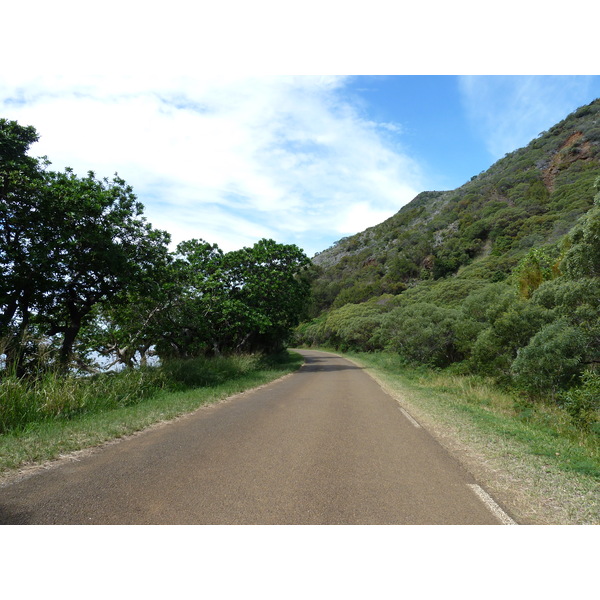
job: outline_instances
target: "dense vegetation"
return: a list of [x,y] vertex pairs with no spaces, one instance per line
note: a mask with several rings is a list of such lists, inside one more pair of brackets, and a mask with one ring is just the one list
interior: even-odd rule
[[558,402],[581,428],[597,430],[600,405],[600,261],[600,99],[580,109],[526,146],[508,155],[458,189],[450,192],[424,192],[386,222],[339,242],[313,259],[318,276],[313,286],[312,318],[297,329],[297,343],[360,351],[392,351],[408,362],[493,378],[500,385],[511,388],[530,401]]
[[[131,187],[116,175],[112,180],[51,170],[48,159],[28,156],[29,147],[39,138],[34,128],[0,118],[0,421],[4,430],[22,422],[22,399],[35,397],[32,414],[73,414],[98,402],[85,382],[113,382],[125,390],[116,404],[143,397],[146,386],[155,390],[184,380],[194,361],[243,353],[274,353],[282,349],[302,317],[309,319],[295,329],[295,343],[359,351],[389,351],[407,363],[485,377],[519,394],[519,402],[548,402],[561,405],[580,429],[598,432],[600,401],[600,166],[600,104],[599,100],[578,110],[521,149],[511,153],[455,191],[424,192],[383,224],[342,240],[313,259],[313,265],[297,247],[263,239],[252,247],[225,253],[215,245],[196,238],[169,250],[170,235],[149,225]],[[71,402],[54,411],[48,388],[74,389]],[[101,371],[118,364],[131,374],[119,379]],[[148,369],[148,363],[161,364],[161,371]]]
[[[196,239],[180,243],[174,252],[169,250],[170,235],[149,225],[132,189],[122,178],[98,179],[93,172],[78,178],[71,169],[54,173],[47,159],[28,156],[29,147],[39,138],[34,128],[0,118],[0,432],[15,420],[8,416],[24,398],[36,394],[42,404],[29,403],[34,412],[45,411],[43,397],[49,387],[40,388],[40,381],[60,382],[64,389],[83,389],[88,383],[67,381],[83,373],[94,373],[118,364],[130,369],[147,366],[150,356],[163,367],[151,376],[144,370],[129,379],[138,381],[138,391],[125,393],[126,397],[140,396],[151,379],[177,369],[176,361],[245,353],[275,353],[280,351],[301,315],[310,292],[306,271],[309,260],[299,248],[263,239],[250,248],[224,253],[215,245]],[[78,410],[88,401],[75,401],[71,404]]]

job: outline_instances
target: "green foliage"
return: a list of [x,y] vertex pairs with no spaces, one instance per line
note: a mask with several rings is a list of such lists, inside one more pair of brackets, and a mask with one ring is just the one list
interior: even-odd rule
[[538,332],[525,347],[519,349],[518,355],[512,365],[512,371],[518,386],[538,396],[548,393],[554,396],[558,390],[565,388],[577,381],[577,377],[583,370],[582,358],[587,340],[583,332],[578,328],[572,326],[564,320],[558,320],[547,325]]
[[395,308],[383,317],[381,327],[376,336],[376,341],[386,349],[395,351],[407,360],[439,367],[447,366],[464,358],[464,337],[469,335],[469,329],[463,324],[464,316],[456,309],[443,308],[427,303],[417,303]]
[[216,386],[225,382],[230,382],[262,370],[277,370],[290,363],[288,352],[265,357],[260,355],[243,355],[168,361],[163,366],[132,369],[98,374],[92,377],[65,376],[57,372],[47,372],[35,379],[26,379],[9,376],[0,379],[0,434],[25,430],[33,424],[50,421],[66,421],[82,415],[96,414],[138,404],[155,397],[161,392],[175,392]]
[[594,207],[586,216],[582,223],[574,229],[570,237],[570,242],[571,246],[564,257],[563,266],[566,275],[573,279],[580,277],[600,277],[600,199],[599,205]]
[[148,359],[157,353],[161,359],[190,358],[204,355],[248,351],[272,352],[280,349],[307,309],[311,276],[308,258],[295,245],[284,245],[265,239],[251,247],[224,254],[217,246],[196,239],[180,243],[175,254],[168,251],[169,234],[152,228],[143,215],[143,207],[125,181],[118,177],[98,179],[92,171],[85,177],[77,177],[70,168],[61,173],[47,170],[49,161],[27,157],[30,145],[38,139],[35,129],[0,119],[0,333],[3,364],[0,377],[11,374],[39,379],[41,372],[59,369],[65,374],[74,369],[93,370],[93,356],[98,353],[111,361],[131,368],[148,364]]
[[466,297],[460,304],[462,311],[471,318],[481,323],[490,324],[494,322],[505,312],[511,307],[516,300],[516,295],[514,290],[511,286],[504,282],[493,282],[475,290]]
[[559,401],[565,408],[573,420],[577,427],[586,430],[592,429],[600,420],[600,374],[592,371],[586,371],[581,378],[581,385],[560,394]]
[[337,295],[333,304],[333,308],[339,308],[347,304],[354,304],[367,301],[367,300],[380,294],[381,290],[380,286],[374,283],[356,283],[351,287],[341,290]]
[[305,311],[310,292],[310,281],[304,276],[310,261],[297,246],[278,244],[274,241],[262,239],[252,247],[230,253],[225,256],[228,268],[232,269],[233,279],[229,281],[237,286],[236,293],[247,308],[247,316],[259,323],[257,335],[247,324],[246,329],[251,336],[251,347],[272,350],[281,349],[283,343],[297,324]]
[[531,299],[532,303],[543,307],[552,312],[553,317],[567,319],[570,324],[578,326],[592,334],[600,324],[600,278],[593,277],[574,280],[565,277],[544,283],[536,290]]
[[391,296],[383,296],[377,300],[359,304],[346,304],[338,309],[329,311],[326,315],[299,326],[295,331],[294,343],[309,346],[315,346],[322,345],[348,351],[353,349],[370,351],[382,349],[382,344],[376,340],[375,334],[385,313],[390,310]]
[[489,285],[488,281],[473,278],[467,279],[449,278],[441,280],[428,280],[406,290],[400,297],[399,301],[403,303],[423,302],[448,307],[459,307],[465,299],[476,293],[479,290],[485,289]]
[[506,384],[510,379],[510,372],[511,366],[520,349],[528,343],[530,339],[547,321],[547,312],[542,308],[517,299],[507,304],[507,296],[501,298],[495,308],[491,305],[489,314],[493,314],[493,318],[488,327],[482,330],[473,344],[471,350],[471,365],[475,372],[494,377],[500,382]]
[[157,349],[160,356],[184,358],[212,353],[216,354],[245,351],[275,351],[280,350],[306,309],[310,290],[310,282],[306,275],[308,260],[302,251],[293,245],[282,245],[270,240],[261,240],[251,248],[225,253],[201,240],[192,240],[179,245],[177,264],[185,287],[166,312],[165,317],[170,326],[161,339],[157,340]]
[[371,351],[382,348],[381,344],[374,338],[374,333],[380,325],[383,314],[386,310],[385,305],[372,303],[358,305],[354,304],[348,304],[336,311],[332,311],[328,316],[325,325],[325,330],[329,337],[329,343],[343,350],[358,349]]
[[418,277],[420,270],[418,265],[404,254],[399,254],[389,261],[387,275],[390,279],[407,281],[413,278]]
[[543,282],[553,279],[560,274],[559,261],[556,248],[545,248],[535,248],[529,251],[525,257],[520,261],[514,271],[515,276],[517,277],[519,293],[522,298],[528,299]]

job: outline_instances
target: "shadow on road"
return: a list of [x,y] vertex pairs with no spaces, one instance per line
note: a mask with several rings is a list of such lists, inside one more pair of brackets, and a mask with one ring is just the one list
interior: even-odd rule
[[352,364],[348,364],[347,362],[341,363],[336,363],[336,357],[319,357],[305,356],[305,363],[299,372],[309,373],[319,371],[329,372],[351,370],[365,370],[365,368]]

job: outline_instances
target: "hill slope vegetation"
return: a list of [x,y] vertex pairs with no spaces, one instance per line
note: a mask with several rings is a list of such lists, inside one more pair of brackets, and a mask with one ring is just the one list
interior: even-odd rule
[[524,147],[509,154],[456,190],[423,192],[391,218],[377,226],[342,240],[313,258],[314,268],[312,318],[297,329],[297,343],[361,351],[389,350],[400,355],[405,361],[493,378],[498,383],[516,389],[529,400],[560,402],[581,428],[597,428],[600,388],[597,366],[600,361],[600,99],[576,111]]

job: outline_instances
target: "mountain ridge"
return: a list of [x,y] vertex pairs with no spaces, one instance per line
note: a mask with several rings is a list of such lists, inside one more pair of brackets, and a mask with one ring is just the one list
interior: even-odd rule
[[556,243],[566,235],[593,205],[594,183],[600,175],[600,98],[579,108],[547,131],[541,133],[527,145],[507,154],[484,171],[454,190],[422,192],[395,214],[378,225],[339,240],[329,248],[315,255],[312,260],[318,273],[314,284],[315,302],[313,316],[331,307],[338,307],[348,302],[362,302],[381,294],[397,294],[423,280],[457,276],[500,280],[507,276],[525,254],[533,248]]

